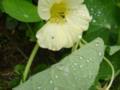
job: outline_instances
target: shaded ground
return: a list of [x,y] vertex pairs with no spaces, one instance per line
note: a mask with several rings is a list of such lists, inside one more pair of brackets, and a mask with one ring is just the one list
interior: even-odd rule
[[[21,79],[22,74],[24,70],[24,66],[26,65],[27,61],[28,58],[35,43],[28,40],[30,39],[26,37],[26,35],[24,23],[11,21],[9,22],[6,20],[8,16],[5,15],[7,14],[0,14],[0,90],[12,90],[10,89],[18,84],[19,84],[19,80]],[[59,56],[62,56],[63,50],[62,50],[59,52],[52,52],[47,50],[41,49],[40,48],[37,56],[36,54],[36,59],[35,59],[33,64],[32,67],[32,73],[30,74],[33,74],[42,70],[54,63],[56,63],[61,57]],[[19,72],[20,71],[19,73],[16,73],[16,65]],[[57,57],[57,61],[56,59]],[[34,67],[35,65],[35,69]]]
[[[4,14],[0,14],[0,88],[3,87],[4,87],[5,90],[10,90],[7,88],[12,87],[9,84],[9,82],[15,78],[14,68],[17,64],[21,64],[25,63],[27,56],[27,54],[28,56],[31,50],[32,45],[33,47],[32,43],[31,43],[26,40],[21,38],[20,35],[17,35],[21,32],[17,33],[16,30],[12,30],[12,31],[7,30],[6,25],[5,18],[6,20],[6,15]],[[15,27],[17,30],[18,25],[17,27]]]

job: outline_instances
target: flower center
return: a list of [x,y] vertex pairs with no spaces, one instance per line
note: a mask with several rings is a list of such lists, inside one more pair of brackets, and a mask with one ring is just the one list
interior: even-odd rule
[[65,18],[66,8],[67,10],[66,5],[64,2],[59,2],[61,3],[55,3],[52,7],[50,13],[51,13],[51,17],[50,21],[55,22],[62,22],[60,21],[64,22]]

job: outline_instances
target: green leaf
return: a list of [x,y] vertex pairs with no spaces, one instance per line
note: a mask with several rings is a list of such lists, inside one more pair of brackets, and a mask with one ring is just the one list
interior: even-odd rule
[[111,46],[110,49],[109,54],[112,55],[119,51],[120,50],[120,46]]
[[104,44],[102,39],[99,38],[81,48],[78,50],[77,50],[70,55],[66,57],[60,62],[54,65],[48,69],[33,76],[27,81],[21,85],[13,89],[14,90],[39,90],[37,89],[46,90],[82,90],[88,90],[93,83],[95,79],[99,69],[100,64],[102,61],[104,54]]
[[6,13],[10,15],[12,17],[18,20],[25,22],[35,22],[40,21],[40,19],[38,15],[36,6],[33,5],[30,1],[26,0],[3,0],[2,3],[4,9]]
[[85,2],[88,8],[90,13],[93,18],[88,31],[86,33],[84,37],[86,40],[90,41],[94,39],[99,36],[99,37],[103,38],[106,44],[109,44],[110,39],[113,42],[110,42],[110,44],[116,42],[117,38],[116,40],[117,37],[116,32],[117,34],[116,30],[118,27],[118,21],[116,21],[120,19],[118,19],[119,17],[118,15],[118,18],[114,17],[118,14],[119,11],[116,10],[117,7],[114,0],[85,0]]

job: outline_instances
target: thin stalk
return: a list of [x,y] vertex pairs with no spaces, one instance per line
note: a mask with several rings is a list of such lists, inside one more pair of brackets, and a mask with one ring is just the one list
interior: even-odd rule
[[76,44],[72,47],[72,52],[73,52],[78,48],[80,41],[79,39]]
[[39,46],[36,42],[36,45],[35,45],[29,58],[26,66],[25,71],[24,71],[22,80],[23,82],[27,79],[29,71],[30,71],[30,68],[34,59],[35,56],[39,48]]
[[105,56],[104,59],[108,64],[111,68],[112,72],[111,79],[106,89],[107,90],[109,90],[112,85],[112,84],[114,80],[115,75],[115,71],[113,66],[109,59],[108,60]]

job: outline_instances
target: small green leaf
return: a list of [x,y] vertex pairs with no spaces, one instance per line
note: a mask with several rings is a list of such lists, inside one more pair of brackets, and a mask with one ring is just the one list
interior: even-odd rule
[[93,83],[95,79],[99,69],[100,64],[102,61],[104,54],[104,45],[103,40],[102,40],[99,38],[81,48],[78,50],[77,50],[70,55],[65,58],[60,62],[54,65],[48,69],[33,76],[27,81],[23,84],[13,89],[14,90],[40,90],[38,89],[45,90],[82,90],[88,90]]
[[38,15],[36,6],[33,5],[30,1],[26,0],[3,0],[2,3],[4,9],[6,13],[10,15],[12,17],[18,20],[25,22],[35,22],[40,21],[40,19]]
[[110,49],[109,54],[112,55],[119,51],[120,50],[120,46],[111,46]]

